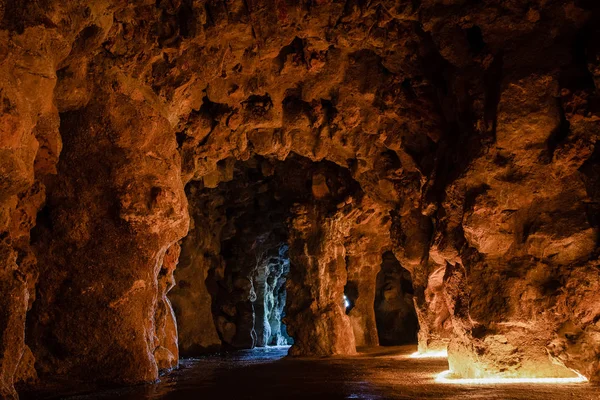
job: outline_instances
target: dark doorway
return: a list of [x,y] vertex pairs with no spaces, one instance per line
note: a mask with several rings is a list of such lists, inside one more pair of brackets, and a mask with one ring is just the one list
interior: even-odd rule
[[388,250],[382,257],[381,270],[378,275],[376,283],[375,312],[376,322],[380,345],[387,346],[406,344],[417,342],[417,334],[419,327],[413,301],[413,288],[410,273],[402,267],[392,252]]

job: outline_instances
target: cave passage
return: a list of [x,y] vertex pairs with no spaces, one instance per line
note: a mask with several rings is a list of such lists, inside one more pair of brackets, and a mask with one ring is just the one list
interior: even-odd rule
[[[309,398],[322,391],[329,398],[483,398],[596,399],[600,375],[600,0],[259,0],[0,0],[0,400],[60,398],[94,389],[160,383],[133,389],[137,398],[269,398]],[[556,385],[531,391],[530,382]],[[500,381],[516,387],[502,389],[494,386]]]
[[[297,219],[306,212],[300,210],[303,206],[330,219],[350,195],[362,196],[360,187],[350,176],[348,170],[328,162],[314,162],[291,153],[284,161],[257,156],[245,161],[229,159],[219,163],[215,182],[191,182],[186,189],[193,224],[188,235],[182,242],[179,264],[174,276],[177,285],[168,293],[178,325],[179,349],[181,356],[195,356],[219,349],[236,350],[270,346],[289,346],[295,342],[286,325],[288,310],[296,313],[294,320],[303,319],[309,302],[320,303],[325,310],[341,311],[337,317],[344,323],[343,287],[346,282],[345,258],[335,259],[343,274],[320,267],[318,263],[319,253],[331,251],[315,239],[306,241],[305,233],[321,235],[321,226],[307,227]],[[308,336],[319,330],[313,324],[295,323],[295,335]],[[347,343],[346,347],[354,353],[353,333],[346,320],[345,332],[337,333],[348,337],[335,339]],[[321,350],[318,343],[307,338],[299,344]],[[305,257],[307,246],[316,246],[314,256]],[[320,332],[319,335],[333,336],[333,332]],[[293,261],[289,253],[298,255]],[[314,280],[306,281],[312,275]]]
[[[177,284],[169,294],[178,323],[179,349],[182,356],[195,356],[218,349],[237,350],[269,346],[287,346],[299,342],[289,351],[292,355],[301,349],[303,355],[354,354],[357,347],[416,343],[419,327],[413,301],[414,292],[410,273],[404,268],[389,249],[390,212],[364,200],[364,194],[347,169],[328,162],[315,162],[291,153],[284,161],[257,156],[245,161],[229,159],[219,163],[215,182],[191,182],[186,189],[193,226],[183,242],[179,265],[175,273]],[[288,333],[285,321],[292,321],[292,333]],[[344,232],[344,226],[359,226]],[[293,318],[285,317],[290,310]]]

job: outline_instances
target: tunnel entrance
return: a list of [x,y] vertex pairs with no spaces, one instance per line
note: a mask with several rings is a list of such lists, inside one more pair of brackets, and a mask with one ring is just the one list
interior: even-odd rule
[[[231,158],[219,162],[215,172],[205,176],[202,181],[192,181],[186,188],[192,222],[188,236],[182,240],[180,262],[174,274],[177,284],[169,293],[178,325],[180,355],[193,356],[219,349],[250,349],[256,347],[292,345],[299,331],[309,330],[301,323],[296,326],[295,335],[285,324],[287,311],[295,312],[293,321],[302,321],[312,302],[328,302],[333,294],[329,291],[339,294],[338,305],[343,314],[343,286],[346,280],[345,273],[334,272],[328,260],[329,246],[321,246],[323,229],[321,225],[304,225],[305,211],[318,214],[313,220],[326,225],[350,196],[360,199],[363,193],[349,170],[327,161],[315,162],[292,153],[284,161],[258,156],[242,161]],[[323,305],[314,309],[329,313],[321,318],[330,318],[332,310]],[[325,270],[318,265],[321,259],[328,265]],[[337,229],[326,237],[339,236]],[[353,343],[350,325],[348,343]],[[289,289],[289,280],[294,280],[293,289]],[[345,268],[343,257],[338,268]],[[291,255],[295,245],[295,260]]]
[[414,291],[410,274],[398,261],[391,250],[382,255],[381,269],[377,276],[375,301],[374,305],[377,329],[380,345],[389,346],[416,343],[419,326],[413,300]]

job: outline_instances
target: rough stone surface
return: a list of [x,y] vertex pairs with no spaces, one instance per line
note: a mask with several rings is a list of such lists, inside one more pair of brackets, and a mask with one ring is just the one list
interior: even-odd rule
[[254,306],[256,319],[255,326],[258,347],[270,346],[280,346],[293,344],[293,340],[288,336],[286,327],[282,323],[282,319],[285,315],[284,308],[286,303],[287,295],[285,288],[290,267],[288,252],[288,246],[284,244],[274,248],[262,254],[257,261],[256,273],[253,280],[257,296]]
[[[15,380],[28,387],[38,374],[42,382],[62,377],[116,383],[148,382],[176,364],[175,329],[167,298],[179,240],[182,246],[180,286],[169,293],[178,317],[182,354],[217,346],[254,347],[256,256],[288,242],[290,259],[286,322],[295,341],[291,354],[351,354],[355,344],[374,343],[373,316],[367,308],[377,257],[390,250],[411,276],[422,351],[449,345],[449,366],[460,376],[564,376],[574,369],[600,382],[599,267],[600,155],[597,143],[600,132],[600,7],[591,0],[480,1],[438,0],[408,1],[218,1],[160,0],[30,1],[4,0],[0,8],[0,397],[16,398]],[[352,289],[356,308],[345,315],[342,295]]]
[[36,361],[36,369],[43,375],[63,375],[78,379],[130,383],[146,382],[157,379],[158,373],[154,352],[157,347],[154,317],[159,298],[158,278],[167,248],[187,231],[188,221],[175,137],[163,134],[170,129],[167,121],[153,106],[152,95],[148,98],[122,74],[104,76],[105,84],[84,109],[60,114],[63,151],[58,166],[58,177],[49,187],[46,205],[38,217],[34,241],[41,278],[37,286],[38,295],[28,319],[29,324],[28,335]]
[[285,322],[289,333],[294,339],[294,344],[290,350],[290,355],[302,355],[319,356],[355,354],[356,347],[351,324],[345,313],[344,300],[344,288],[346,280],[345,251],[337,219],[322,215],[317,205],[296,207],[290,225],[290,258],[293,265],[290,272],[290,279],[287,287],[289,300]]
[[154,355],[159,372],[168,371],[178,366],[179,354],[177,324],[170,300],[167,296],[168,292],[172,289],[175,284],[173,275],[180,253],[180,246],[176,243],[169,248],[165,254],[162,267],[159,273],[158,282],[158,296],[154,320],[156,337],[153,342],[158,345],[154,351]]

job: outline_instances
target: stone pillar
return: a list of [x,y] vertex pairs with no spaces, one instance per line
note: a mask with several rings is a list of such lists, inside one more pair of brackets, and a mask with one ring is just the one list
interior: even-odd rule
[[29,27],[20,33],[4,30],[0,32],[0,105],[0,209],[0,399],[12,399],[18,397],[13,385],[20,379],[35,378],[34,360],[24,340],[26,314],[35,298],[37,276],[36,259],[30,245],[30,230],[35,224],[37,214],[45,199],[45,187],[42,181],[48,175],[56,172],[55,168],[61,148],[61,140],[58,130],[59,118],[53,95],[56,83],[56,71],[58,63],[67,56],[70,47],[67,40],[56,30],[48,30],[42,26]]
[[438,268],[429,268],[434,271],[429,274],[426,288],[420,288],[420,292],[415,299],[415,309],[419,322],[418,345],[419,353],[436,352],[446,351],[452,334],[452,324],[449,312],[447,307],[443,289],[444,285],[443,279],[445,271],[445,267]]
[[376,323],[374,306],[375,298],[376,278],[381,266],[381,254],[372,254],[358,255],[350,255],[346,257],[348,273],[348,283],[346,287],[346,294],[352,304],[352,308],[348,315],[350,319],[354,334],[356,346],[378,346],[379,342]]
[[347,276],[345,262],[345,251],[342,238],[334,218],[327,217],[315,204],[308,206],[297,206],[290,222],[290,246],[289,251],[291,267],[287,287],[287,314],[284,321],[290,335],[295,341],[288,354],[293,356],[325,356],[356,353],[355,340],[350,321],[345,312],[343,297]]
[[108,76],[98,77],[98,88],[89,104],[80,110],[62,113],[60,130],[64,146],[58,166],[58,178],[48,190],[48,201],[36,228],[35,244],[40,266],[38,297],[31,311],[29,334],[39,373],[55,376],[67,376],[71,379],[117,383],[134,383],[154,381],[159,377],[154,352],[157,347],[154,322],[157,303],[158,277],[166,250],[186,233],[188,228],[187,204],[181,179],[181,168],[175,135],[168,121],[161,112],[151,92],[137,86],[124,76],[115,73]]
[[262,260],[264,261],[257,266],[257,270],[253,281],[256,294],[256,300],[254,304],[255,318],[254,328],[256,333],[256,347],[263,347],[267,346],[271,335],[271,328],[268,319],[268,309],[267,304],[268,290],[266,281],[270,271],[268,260]]
[[276,259],[272,258],[270,259],[268,276],[266,280],[267,284],[267,291],[265,301],[267,313],[266,321],[269,325],[270,336],[268,339],[268,345],[286,345],[291,344],[291,340],[288,335],[285,326],[282,322],[286,300],[286,283],[290,265],[288,254],[288,245],[281,245],[275,252]]
[[432,350],[442,350],[444,345],[435,339],[435,329],[432,325],[431,319],[435,319],[435,310],[431,308],[432,298],[428,297],[428,285],[430,270],[429,253],[433,230],[431,218],[423,214],[417,209],[409,209],[392,213],[392,223],[391,236],[394,247],[394,254],[402,266],[410,272],[414,294],[414,303],[419,325],[418,340],[419,351],[424,352]]

